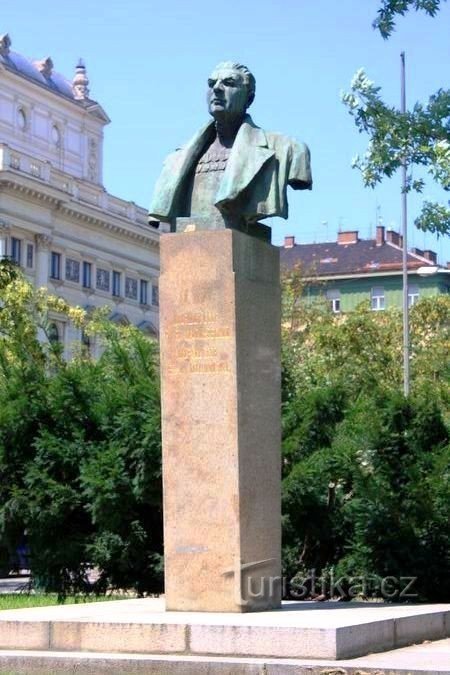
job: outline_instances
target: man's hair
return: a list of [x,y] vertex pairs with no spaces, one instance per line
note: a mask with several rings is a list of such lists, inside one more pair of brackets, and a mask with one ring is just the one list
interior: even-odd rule
[[256,85],[256,81],[254,76],[247,66],[236,62],[229,61],[219,62],[213,71],[220,69],[227,68],[235,70],[239,72],[243,76],[244,83],[247,87],[248,91],[248,106],[253,102],[255,95]]

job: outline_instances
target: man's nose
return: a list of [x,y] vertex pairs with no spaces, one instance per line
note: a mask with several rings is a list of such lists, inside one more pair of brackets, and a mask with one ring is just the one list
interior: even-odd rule
[[213,89],[214,92],[219,91],[223,91],[224,88],[222,80],[220,80],[218,79],[215,83]]

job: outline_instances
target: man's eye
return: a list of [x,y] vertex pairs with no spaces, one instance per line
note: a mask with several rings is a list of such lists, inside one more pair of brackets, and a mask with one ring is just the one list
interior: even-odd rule
[[211,88],[213,87],[216,81],[211,79],[209,79],[208,82],[208,87]]
[[224,80],[224,84],[231,87],[236,86],[236,82],[232,79],[227,78],[227,79]]

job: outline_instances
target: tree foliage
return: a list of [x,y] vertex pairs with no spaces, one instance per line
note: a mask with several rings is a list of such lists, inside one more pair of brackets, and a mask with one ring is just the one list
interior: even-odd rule
[[[347,315],[334,315],[325,303],[309,303],[303,292],[303,285],[295,270],[285,277],[283,317],[283,549],[284,571],[288,579],[305,579],[313,569],[331,595],[330,579],[343,577],[347,580],[337,594],[346,597],[351,578],[360,577],[370,582],[366,595],[383,595],[380,586],[382,578],[393,577],[401,585],[401,577],[416,577],[413,589],[416,599],[450,599],[447,571],[450,561],[450,439],[448,429],[450,362],[449,354],[450,296],[443,296],[422,299],[411,308],[411,396],[406,400],[402,394],[402,323],[399,311],[372,312],[363,304]],[[398,585],[391,598],[398,600],[401,589]]]
[[423,11],[433,18],[440,9],[441,0],[383,0],[380,8],[377,13],[377,16],[373,23],[373,27],[379,31],[383,38],[387,39],[391,35],[395,28],[395,21],[398,16],[403,16],[411,9],[418,11]]
[[[371,312],[365,304],[347,315],[335,316],[325,303],[307,303],[301,274],[296,269],[284,279],[283,308],[283,549],[284,571],[288,579],[308,574],[313,567],[327,581],[334,575],[372,578],[417,576],[414,590],[420,598],[445,600],[450,597],[447,573],[450,554],[450,450],[448,427],[450,296],[421,299],[411,310],[411,398],[401,396],[401,318],[397,311]],[[6,566],[26,534],[34,584],[62,595],[75,591],[103,592],[112,587],[133,588],[140,594],[161,591],[163,561],[160,408],[157,344],[133,328],[110,324],[101,314],[92,316],[30,286],[14,266],[0,262],[0,566]],[[70,361],[63,360],[60,347],[45,339],[46,326],[55,311],[103,341],[102,357],[93,361],[82,345]],[[98,572],[96,583],[90,583],[87,572],[94,566]]]
[[[363,69],[359,69],[352,80],[350,92],[342,93],[342,99],[354,121],[358,132],[369,135],[369,144],[363,156],[356,155],[351,164],[361,172],[364,185],[373,188],[386,177],[391,178],[404,161],[409,170],[406,190],[422,193],[427,175],[442,189],[446,198],[442,203],[425,200],[421,211],[415,220],[415,225],[420,229],[441,235],[450,233],[450,209],[447,204],[450,187],[450,89],[440,89],[424,103],[417,102],[410,111],[403,112],[394,106],[390,106],[381,99],[381,89],[369,79]],[[386,39],[392,32],[396,15],[403,15],[411,8],[425,11],[432,17],[438,12],[440,0],[384,0],[374,25]],[[415,167],[419,176],[413,179],[412,172]]]
[[[48,590],[55,590],[63,595],[72,591],[92,589],[86,575],[90,567],[97,566],[101,574],[92,590],[101,591],[109,586],[132,587],[141,593],[160,589],[162,548],[159,379],[156,343],[143,336],[137,329],[110,324],[100,312],[91,317],[79,308],[70,308],[65,302],[31,286],[18,271],[6,263],[0,263],[0,288],[2,303],[0,314],[0,541],[4,564],[13,554],[25,531],[30,549],[30,563],[35,583]],[[50,312],[56,312],[103,341],[103,352],[99,360],[92,360],[81,344],[77,354],[69,361],[63,360],[60,346],[44,338]]]

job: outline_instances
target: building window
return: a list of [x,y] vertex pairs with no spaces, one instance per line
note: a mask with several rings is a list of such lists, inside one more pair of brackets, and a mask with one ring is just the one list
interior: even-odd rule
[[27,244],[26,255],[26,264],[27,268],[33,268],[34,260],[34,248],[32,244]]
[[61,145],[61,134],[59,129],[57,125],[53,125],[52,128],[51,134],[52,140],[55,146],[59,148]]
[[21,262],[21,240],[14,237],[12,237],[11,240],[11,260],[20,266]]
[[80,279],[80,265],[79,261],[74,259],[66,258],[65,267],[65,276],[66,280],[72,282],[79,283]]
[[331,309],[333,313],[340,313],[340,291],[337,289],[328,289],[326,292],[326,296],[329,303]]
[[48,328],[48,339],[50,343],[54,344],[59,342],[60,341],[60,337],[58,327],[56,323],[51,323]]
[[152,288],[152,305],[157,306],[159,306],[159,287],[155,285],[153,285]]
[[381,310],[385,310],[385,302],[384,287],[373,287],[371,291],[371,309],[375,311]]
[[127,299],[137,300],[138,286],[137,280],[133,278],[126,277],[125,282],[125,295]]
[[51,263],[50,276],[52,279],[59,280],[61,277],[61,254],[56,252],[51,251]]
[[97,268],[96,277],[96,283],[97,289],[104,291],[109,292],[110,288],[110,273],[108,270]]
[[121,273],[117,271],[113,271],[112,278],[112,295],[118,298],[121,294]]
[[141,280],[140,283],[140,303],[146,305],[148,301],[148,282],[145,280]]
[[88,335],[84,329],[82,329],[81,334],[81,342],[84,348],[86,353],[90,355],[91,354],[92,344],[90,336]]
[[84,288],[91,288],[92,282],[92,267],[91,263],[87,262],[83,262],[83,278],[82,283]]
[[23,131],[26,129],[27,125],[27,118],[25,112],[23,108],[19,108],[17,112],[17,123],[20,129]]
[[419,299],[419,286],[416,284],[408,284],[408,307],[410,307],[414,305]]

